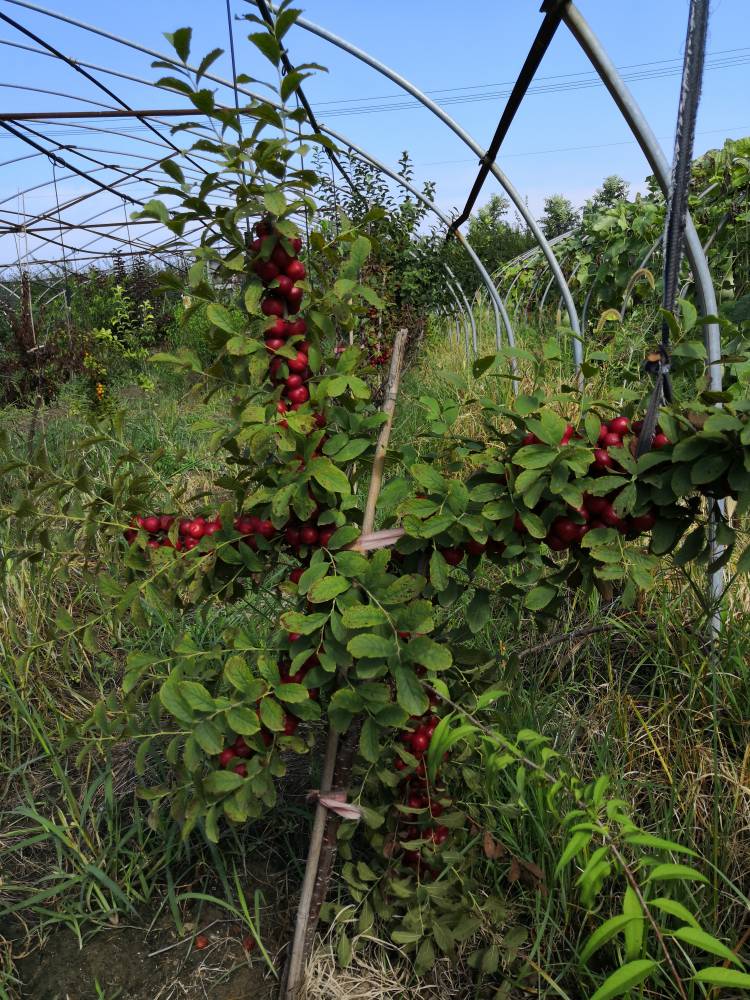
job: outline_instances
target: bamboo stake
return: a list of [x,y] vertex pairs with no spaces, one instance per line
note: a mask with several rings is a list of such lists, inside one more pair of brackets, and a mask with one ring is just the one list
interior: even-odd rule
[[[304,969],[313,935],[308,929],[312,909],[314,904],[316,926],[322,900],[327,890],[334,853],[330,846],[338,828],[339,819],[318,802],[314,818],[291,951],[280,993],[281,1000],[297,1000],[304,976]],[[386,454],[392,426],[399,385],[404,352],[408,331],[403,329],[396,334],[383,407],[388,418],[381,428],[376,447],[361,534],[372,534],[378,496],[381,490]],[[339,753],[339,738],[333,727],[329,725],[328,738],[321,776],[320,795],[331,791]],[[324,878],[319,878],[319,866],[324,842],[328,845],[326,849],[326,873]]]

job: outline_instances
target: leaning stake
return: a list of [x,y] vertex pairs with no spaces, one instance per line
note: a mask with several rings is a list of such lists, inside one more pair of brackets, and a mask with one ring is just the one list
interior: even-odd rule
[[[304,970],[316,929],[321,906],[327,892],[334,856],[339,817],[317,802],[298,910],[292,947],[280,993],[281,1000],[297,1000],[304,976]],[[394,340],[390,368],[382,410],[388,418],[381,428],[376,447],[362,527],[362,535],[372,534],[377,502],[382,485],[386,454],[391,431],[408,331],[403,329],[398,331]],[[320,796],[333,791],[334,773],[342,784],[348,783],[355,748],[348,739],[340,761],[338,733],[330,726],[321,777]],[[325,843],[325,859],[321,866],[321,852]]]

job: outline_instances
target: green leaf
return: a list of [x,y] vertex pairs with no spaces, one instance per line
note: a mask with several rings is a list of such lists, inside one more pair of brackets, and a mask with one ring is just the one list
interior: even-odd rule
[[571,860],[572,860],[585,848],[592,839],[592,833],[588,831],[578,831],[572,835],[565,848],[561,856],[555,869],[555,875],[558,876]]
[[322,579],[313,584],[308,591],[308,599],[313,603],[322,603],[331,600],[349,590],[351,586],[350,582],[346,577],[340,576],[330,576]]
[[477,589],[468,607],[466,613],[466,620],[472,633],[476,634],[481,631],[488,621],[491,613],[489,595],[486,590]]
[[550,585],[544,583],[533,588],[526,596],[524,603],[529,610],[536,611],[543,609],[557,596],[557,589]]
[[659,966],[658,962],[646,959],[641,959],[626,964],[613,973],[592,996],[590,1000],[611,1000],[616,997],[622,996],[634,987],[644,982]]
[[682,904],[674,900],[664,897],[658,897],[648,901],[648,905],[684,921],[694,927],[699,928],[698,922],[691,912]]
[[606,920],[590,935],[580,953],[579,958],[581,962],[587,963],[589,959],[596,951],[622,931],[636,918],[625,914],[619,914]]
[[409,667],[398,663],[393,666],[392,672],[397,684],[397,702],[410,715],[421,715],[429,709],[429,700],[422,687],[414,671]]
[[373,634],[362,634],[352,638],[347,644],[347,649],[356,659],[367,658],[387,658],[393,655],[395,651],[395,645],[394,640]]
[[691,849],[672,841],[661,838],[651,834],[643,833],[626,835],[624,839],[626,843],[633,845],[646,847],[654,849],[686,854],[694,857],[698,857],[697,853]]
[[705,883],[709,882],[708,878],[704,875],[687,866],[678,864],[661,864],[653,867],[650,872],[646,880],[648,882],[663,880],[674,880],[695,881]]
[[58,608],[55,619],[57,627],[62,631],[67,632],[73,631],[76,627],[75,622],[71,615],[63,608]]
[[263,194],[263,202],[270,213],[277,216],[283,215],[287,207],[285,197],[282,190],[274,187],[265,187]]
[[215,708],[215,704],[214,700],[206,688],[201,684],[197,682],[187,680],[179,681],[178,687],[179,693],[193,710],[205,712],[212,712]]
[[384,611],[375,605],[367,605],[357,604],[346,608],[342,614],[342,623],[345,628],[350,629],[356,629],[373,627],[386,624],[388,620]]
[[688,925],[671,932],[671,936],[685,943],[731,962],[736,965],[742,967],[741,961],[724,943],[701,929]]
[[232,771],[222,770],[217,770],[210,773],[206,778],[204,783],[207,791],[213,795],[224,795],[234,791],[243,784],[244,780],[241,775],[236,774]]
[[183,63],[187,62],[189,58],[192,35],[192,28],[188,27],[178,28],[174,33],[164,33],[164,37],[172,46]]
[[226,719],[233,732],[243,735],[253,735],[259,731],[260,727],[259,719],[255,710],[244,706],[240,706],[228,710],[226,714]]
[[736,988],[750,989],[750,975],[736,970],[719,967],[708,967],[701,970],[693,977],[695,981],[717,986],[738,987]]
[[372,718],[368,716],[363,724],[360,739],[360,750],[364,759],[372,763],[376,763],[380,757],[379,728]]
[[422,486],[431,492],[436,492],[442,494],[446,491],[447,483],[440,474],[433,466],[425,464],[416,464],[410,467],[410,472],[414,479]]
[[645,926],[643,910],[635,892],[631,886],[626,886],[623,902],[623,915],[630,918],[630,922],[624,928],[626,960],[634,960],[640,956],[643,944],[643,939]]
[[247,696],[248,700],[255,701],[262,695],[265,689],[265,685],[263,681],[253,675],[251,669],[243,657],[239,655],[233,655],[228,659],[224,669],[224,679],[232,686]]
[[310,692],[304,685],[296,683],[279,684],[275,689],[275,694],[278,699],[283,702],[293,704],[298,704],[307,702],[310,697]]
[[317,613],[306,615],[299,612],[288,612],[282,615],[280,621],[282,625],[287,631],[300,633],[302,635],[309,635],[323,628],[329,617],[329,613]]
[[228,309],[217,303],[210,303],[207,309],[207,317],[211,323],[220,329],[231,334],[238,333],[237,324]]
[[308,470],[315,480],[326,490],[342,494],[349,494],[351,490],[349,482],[344,473],[333,464],[330,459],[321,456],[313,459],[308,463]]
[[185,723],[192,724],[193,720],[193,712],[181,696],[179,692],[179,685],[175,680],[169,679],[162,686],[159,692],[159,699],[166,710],[179,721]]
[[215,724],[206,719],[194,728],[193,735],[198,744],[207,754],[214,755],[219,754],[223,748],[223,741],[221,732]]
[[448,565],[441,553],[435,548],[430,559],[429,568],[430,580],[436,592],[440,593],[447,587],[449,578],[448,571]]
[[247,37],[274,66],[278,66],[280,62],[281,54],[280,46],[275,37],[265,31],[263,32],[252,33]]
[[272,731],[279,732],[284,729],[284,713],[282,708],[276,701],[268,697],[262,699],[260,706],[260,717],[261,721],[266,727]]
[[447,646],[442,646],[427,636],[417,636],[409,641],[405,648],[406,654],[411,661],[419,664],[431,670],[437,671],[449,669],[453,661],[452,653]]

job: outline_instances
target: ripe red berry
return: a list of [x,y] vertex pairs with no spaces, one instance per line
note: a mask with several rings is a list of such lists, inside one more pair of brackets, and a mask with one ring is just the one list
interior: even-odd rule
[[288,580],[294,584],[298,584],[302,576],[305,571],[304,567],[298,567],[291,571]]
[[168,531],[175,520],[174,516],[170,515],[162,515],[159,519],[159,529],[163,531]]
[[560,444],[563,445],[568,444],[575,432],[575,428],[570,424],[568,424],[565,431],[562,436]]
[[321,428],[326,426],[326,418],[324,414],[320,412],[316,412],[314,416],[314,421],[317,427]]
[[293,281],[296,281],[304,279],[306,275],[306,269],[300,260],[292,260],[285,270],[286,275]]
[[294,252],[298,254],[302,249],[303,244],[301,237],[294,237],[291,242]]
[[218,519],[207,521],[205,525],[204,534],[210,536],[221,530],[222,525],[221,520],[217,518]]
[[264,339],[267,351],[271,353],[275,353],[281,349],[284,345],[285,341],[278,337],[268,337]]
[[431,838],[436,845],[442,845],[447,839],[449,835],[449,829],[444,826],[437,826],[431,835]]
[[308,401],[310,397],[308,389],[304,386],[291,390],[287,393],[288,397],[292,403],[301,405]]
[[255,939],[249,934],[242,939],[242,943],[243,949],[247,952],[253,951],[256,945]]
[[613,467],[614,461],[607,451],[603,449],[594,449],[594,465],[599,469],[605,470]]
[[158,531],[160,528],[160,518],[157,516],[148,516],[142,519],[142,527],[147,531],[151,533]]
[[284,313],[284,305],[282,300],[274,296],[269,296],[262,302],[261,309],[264,315],[268,316],[283,317]]
[[427,748],[429,746],[430,740],[429,736],[423,730],[419,730],[412,735],[410,740],[412,749],[415,755],[421,755]]
[[300,721],[294,716],[287,714],[284,720],[284,734],[291,737],[296,731]]
[[540,443],[539,439],[536,435],[531,432],[527,432],[522,439],[522,445],[526,446]]
[[654,435],[652,442],[652,448],[656,450],[660,450],[671,443],[666,435],[662,432],[659,432]]
[[196,950],[203,950],[207,947],[209,943],[209,939],[204,935],[197,935],[194,941],[194,946]]
[[287,359],[287,365],[291,373],[300,373],[304,372],[308,364],[308,359],[307,354],[298,350],[295,358],[291,359]]
[[240,763],[232,768],[233,772],[243,777],[247,777],[247,769],[245,763]]
[[599,515],[602,522],[609,527],[619,527],[622,523],[622,519],[615,511],[611,503],[607,503]]
[[550,533],[545,540],[547,545],[554,551],[562,551],[567,548],[568,548],[570,543],[560,538],[556,535]]
[[260,260],[255,262],[254,269],[264,283],[268,284],[277,278],[280,272],[276,264],[272,261],[264,261]]
[[614,447],[622,447],[622,440],[619,434],[609,431],[604,437],[601,442],[605,448]]
[[481,543],[475,540],[471,539],[464,546],[465,550],[468,554],[477,556],[481,555],[487,550],[487,543]]
[[515,531],[520,534],[524,534],[528,532],[519,514],[516,512],[514,519],[514,524],[513,526]]
[[557,517],[550,527],[553,534],[563,541],[569,543],[578,538],[578,525],[570,519],[565,517]]
[[245,740],[242,736],[238,736],[233,745],[237,758],[247,758],[251,756],[252,752],[251,748],[247,744]]
[[270,520],[262,520],[258,522],[257,531],[261,536],[267,539],[274,537],[276,530],[273,524]]
[[318,542],[321,547],[327,547],[333,535],[337,529],[334,527],[327,527],[329,528],[324,528],[319,531]]
[[277,244],[272,253],[271,259],[281,270],[286,271],[293,259],[286,251],[281,244]]
[[647,512],[645,514],[633,517],[630,522],[632,530],[639,533],[644,533],[653,529],[656,523],[656,515],[652,512]]
[[293,321],[289,322],[287,326],[289,336],[304,335],[307,333],[307,324],[304,318],[298,318]]
[[432,802],[430,808],[430,812],[432,816],[436,818],[443,814],[444,808],[441,804],[437,802]]
[[599,430],[598,439],[598,444],[602,445],[607,435],[610,433],[608,425],[606,423],[602,423]]
[[299,310],[304,294],[303,289],[295,285],[290,291],[286,299],[288,311],[293,314],[296,314]]
[[198,540],[206,533],[206,525],[202,518],[200,519],[195,519],[190,525],[187,532],[190,538]]
[[629,419],[623,416],[619,416],[609,421],[608,425],[610,431],[622,437],[624,435],[629,432]]
[[300,531],[300,541],[306,545],[314,545],[318,540],[318,531],[314,526],[308,525],[304,525]]
[[449,547],[447,548],[441,548],[440,551],[447,563],[452,566],[456,566],[460,564],[464,557],[464,553],[461,549],[454,547]]
[[414,794],[410,795],[407,801],[407,805],[412,809],[424,808],[425,803],[421,795]]
[[219,763],[221,767],[226,768],[237,755],[236,750],[230,747],[222,750],[219,756]]
[[401,771],[405,769],[407,765],[402,759],[397,757],[394,761],[394,767],[397,771]]
[[291,547],[295,548],[299,546],[301,538],[300,537],[300,530],[292,527],[287,527],[285,530],[285,540]]
[[299,388],[303,383],[303,377],[299,374],[291,374],[286,381],[286,386],[288,390]]
[[293,280],[285,274],[280,274],[277,280],[278,289],[281,294],[286,297],[293,287]]

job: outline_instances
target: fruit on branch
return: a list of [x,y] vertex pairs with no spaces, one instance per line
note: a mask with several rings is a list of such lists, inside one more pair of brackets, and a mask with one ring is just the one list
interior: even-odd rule
[[439,548],[439,550],[447,563],[452,566],[456,566],[460,564],[464,557],[464,553],[461,548],[453,547]]

